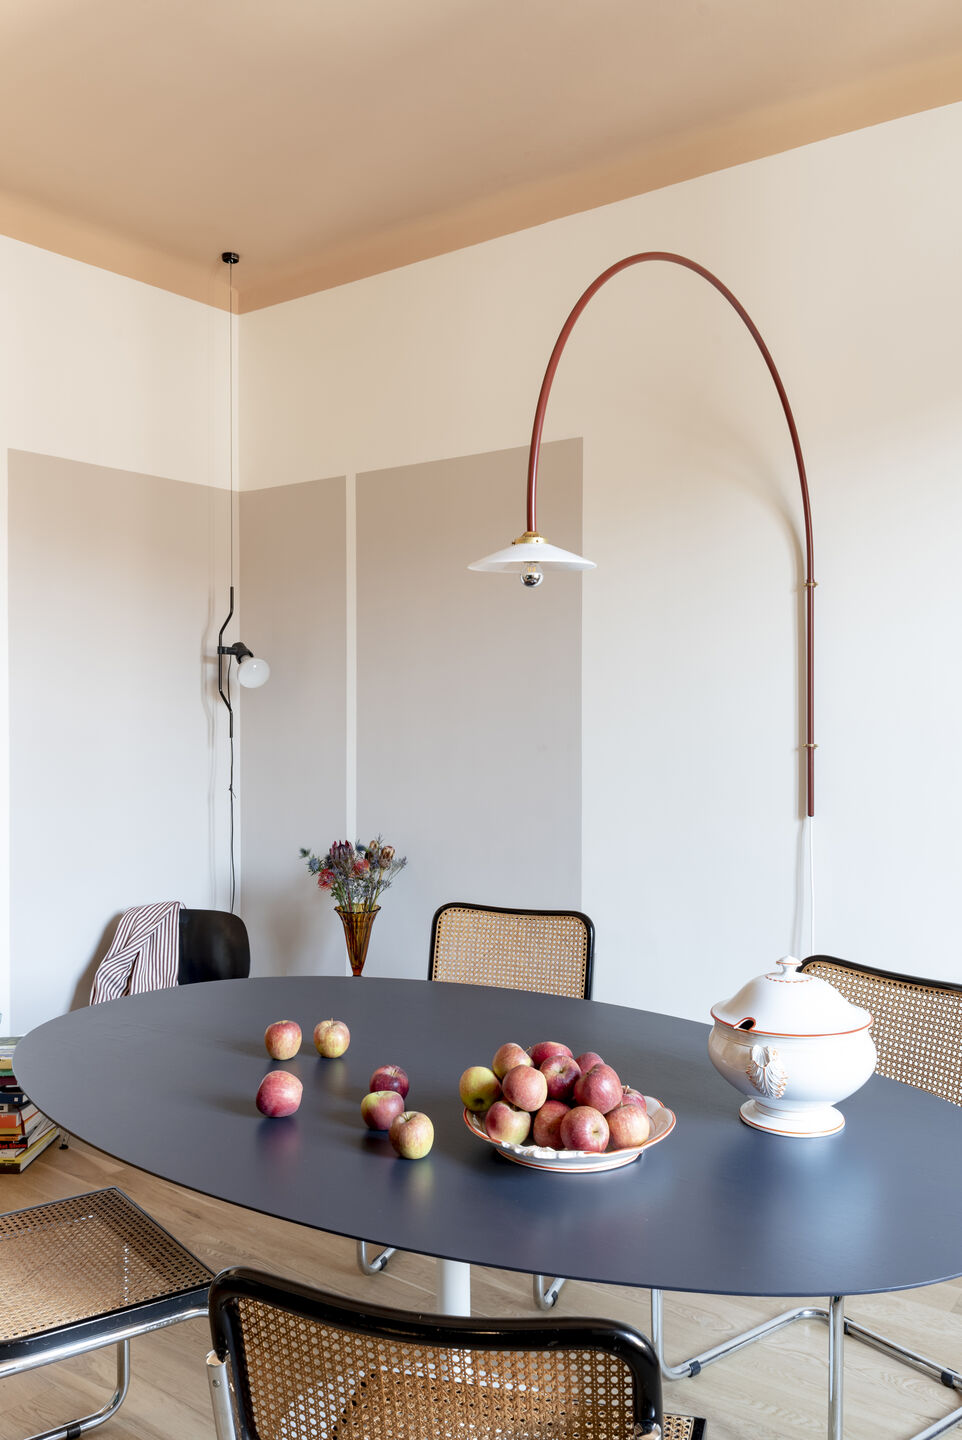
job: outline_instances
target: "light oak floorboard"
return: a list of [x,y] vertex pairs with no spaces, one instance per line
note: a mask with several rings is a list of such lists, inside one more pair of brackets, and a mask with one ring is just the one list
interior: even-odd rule
[[[396,1254],[386,1275],[367,1279],[355,1269],[355,1242],[266,1217],[195,1194],[140,1172],[74,1141],[68,1150],[48,1150],[21,1176],[0,1176],[0,1209],[9,1210],[116,1183],[215,1270],[239,1262],[300,1279],[341,1294],[415,1310],[434,1309],[435,1269],[433,1261],[413,1254]],[[826,1432],[827,1328],[813,1321],[794,1326],[709,1368],[695,1379],[665,1385],[666,1409],[707,1416],[710,1440],[815,1440]],[[134,1341],[131,1390],[118,1416],[100,1431],[105,1440],[213,1440],[204,1364],[210,1340],[204,1322],[194,1320]],[[846,1344],[846,1440],[903,1440],[961,1403],[948,1390],[850,1340]],[[3,1381],[0,1397],[0,1440],[13,1440],[95,1409],[113,1389],[114,1354],[105,1352]],[[854,1318],[942,1362],[962,1369],[962,1281],[914,1291],[852,1299],[847,1310]],[[665,1302],[669,1359],[676,1362],[787,1307],[791,1302],[673,1294]],[[649,1331],[648,1292],[571,1281],[562,1292],[558,1314],[615,1317]],[[481,1316],[535,1315],[529,1278],[509,1272],[476,1268],[473,1272],[474,1311]]]

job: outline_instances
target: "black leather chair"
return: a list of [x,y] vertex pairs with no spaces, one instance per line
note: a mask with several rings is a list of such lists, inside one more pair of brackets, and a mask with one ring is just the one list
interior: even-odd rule
[[248,934],[242,918],[229,912],[181,908],[179,917],[180,945],[178,972],[178,985],[225,979],[246,978],[250,975],[250,947]]

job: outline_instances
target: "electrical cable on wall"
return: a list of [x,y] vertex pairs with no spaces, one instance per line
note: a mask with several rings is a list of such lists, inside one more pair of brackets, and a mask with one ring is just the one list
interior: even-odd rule
[[236,793],[234,786],[235,759],[234,740],[234,713],[231,697],[231,661],[237,661],[239,682],[245,689],[259,688],[270,677],[270,667],[265,660],[255,657],[252,651],[239,640],[228,646],[224,644],[224,634],[234,614],[235,593],[234,574],[234,387],[233,376],[234,324],[232,268],[239,260],[238,254],[231,251],[222,253],[221,259],[229,268],[228,384],[229,450],[229,609],[218,635],[218,692],[227,709],[229,717],[229,781],[228,785],[229,807],[229,839],[230,913],[234,912],[236,900],[235,812]]

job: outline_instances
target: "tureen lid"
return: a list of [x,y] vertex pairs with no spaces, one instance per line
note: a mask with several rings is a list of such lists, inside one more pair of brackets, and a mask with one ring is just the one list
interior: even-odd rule
[[712,1006],[711,1015],[718,1023],[756,1033],[814,1037],[845,1033],[867,1028],[873,1021],[868,1011],[851,1003],[826,980],[807,973],[799,973],[800,960],[789,956],[779,960],[775,969],[748,982],[732,998]]

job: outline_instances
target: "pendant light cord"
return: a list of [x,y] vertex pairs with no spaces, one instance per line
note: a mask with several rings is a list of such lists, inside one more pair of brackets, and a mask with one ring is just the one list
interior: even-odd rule
[[[229,474],[229,572],[231,608],[233,614],[234,580],[234,369],[233,365],[234,335],[233,286],[233,265],[240,259],[235,252],[224,252],[221,258],[228,267],[229,284],[228,371]],[[230,714],[229,739],[229,825],[230,913],[234,914],[236,899],[235,818],[235,798],[234,780],[235,762],[233,712],[231,706],[231,676],[230,667],[234,656],[227,656],[226,685],[227,708]]]

